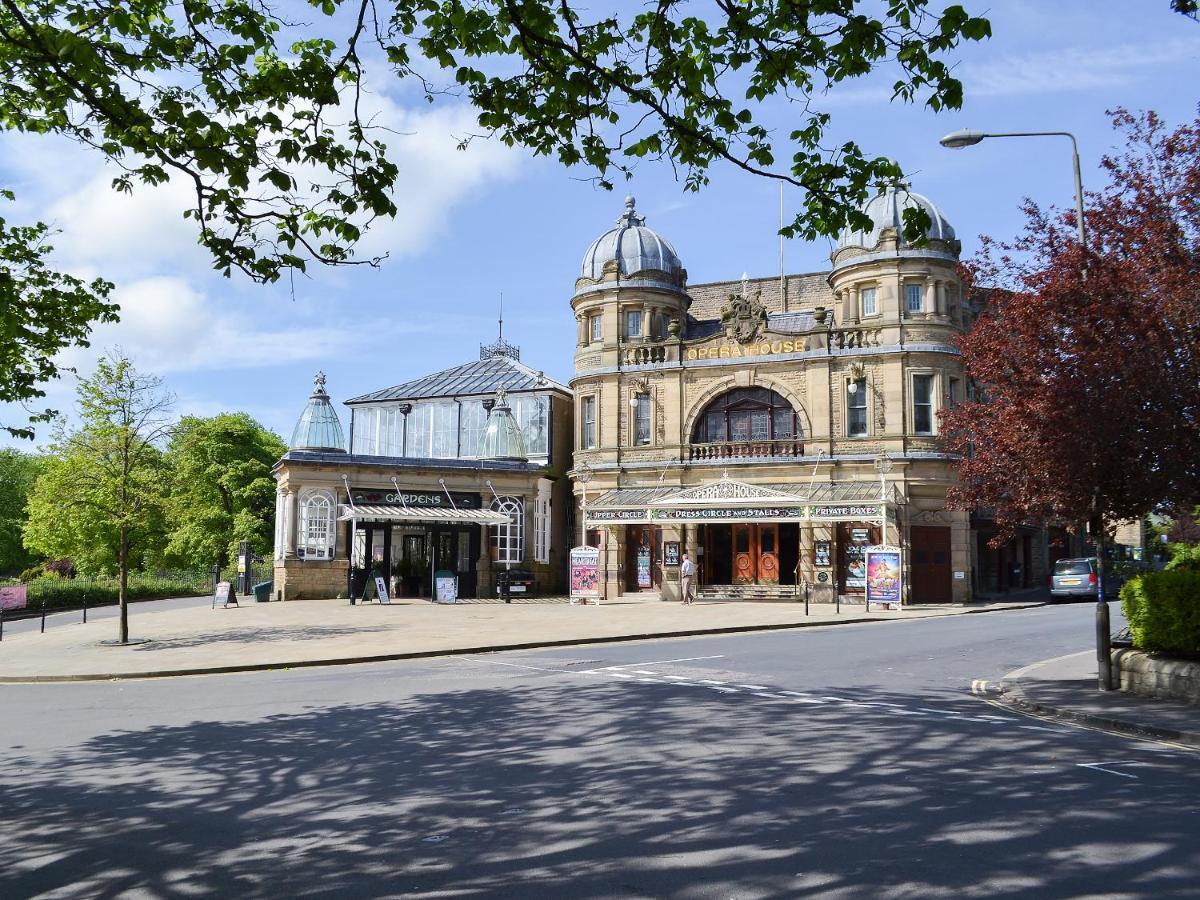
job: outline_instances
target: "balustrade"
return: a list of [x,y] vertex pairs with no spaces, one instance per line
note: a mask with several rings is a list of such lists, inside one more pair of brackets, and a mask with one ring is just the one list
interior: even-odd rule
[[663,344],[639,344],[626,347],[624,351],[624,364],[629,365],[639,365],[661,363],[667,361],[668,357],[667,346]]
[[735,459],[762,458],[766,459],[803,457],[804,453],[803,442],[797,439],[776,439],[778,440],[732,441],[690,444],[688,448],[688,461],[723,459]]

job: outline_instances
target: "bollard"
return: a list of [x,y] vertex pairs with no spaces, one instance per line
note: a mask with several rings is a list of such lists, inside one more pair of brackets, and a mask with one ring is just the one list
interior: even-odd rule
[[0,606],[0,641],[2,641],[3,637],[4,612],[4,608]]
[[811,586],[806,580],[804,583],[804,592],[805,612],[806,618],[810,613],[810,606]]
[[44,634],[45,627],[46,609],[44,601],[41,607],[41,620],[40,633]]
[[85,625],[87,622],[88,606],[87,608],[86,596],[83,603],[83,618],[82,620]]
[[837,590],[835,584],[836,608],[836,613],[840,616],[841,595]]

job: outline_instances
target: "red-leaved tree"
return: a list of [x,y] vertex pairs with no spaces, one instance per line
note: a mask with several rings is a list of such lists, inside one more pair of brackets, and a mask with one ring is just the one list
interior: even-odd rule
[[942,414],[942,431],[947,449],[961,456],[951,502],[960,507],[993,509],[1000,541],[1010,537],[1018,523],[1087,523],[1103,551],[1105,523],[1142,517],[1164,503],[1190,509],[1200,496],[1200,119],[1171,131],[1153,113],[1133,114],[1120,109],[1112,114],[1115,129],[1124,136],[1125,151],[1102,161],[1109,183],[1087,197],[1088,248],[1086,254],[1076,239],[1074,217],[1046,211],[1027,201],[1025,231],[1009,244],[986,240],[978,258],[965,268],[968,285],[988,285],[986,308],[961,343],[965,372],[981,392]]

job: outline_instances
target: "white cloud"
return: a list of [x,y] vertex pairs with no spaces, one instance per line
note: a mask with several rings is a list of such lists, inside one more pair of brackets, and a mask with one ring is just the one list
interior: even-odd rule
[[[114,296],[121,308],[120,322],[96,327],[89,348],[75,348],[60,356],[61,364],[89,372],[95,359],[108,347],[119,346],[141,369],[162,374],[180,372],[230,370],[284,365],[302,361],[331,359],[352,340],[354,334],[345,328],[289,322],[278,326],[230,310],[180,277],[156,276],[119,286]],[[389,332],[417,330],[417,326],[388,323]]]

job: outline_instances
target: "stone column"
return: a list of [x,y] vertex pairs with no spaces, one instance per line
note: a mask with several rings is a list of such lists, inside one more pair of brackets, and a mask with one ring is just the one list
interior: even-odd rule
[[283,545],[285,558],[295,558],[297,513],[297,496],[295,491],[289,489],[284,496],[284,526]]

